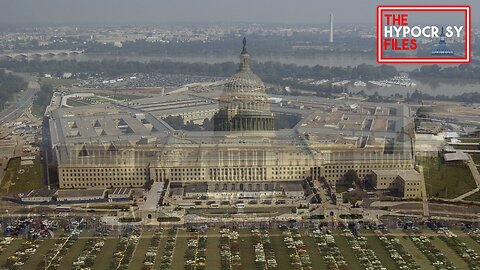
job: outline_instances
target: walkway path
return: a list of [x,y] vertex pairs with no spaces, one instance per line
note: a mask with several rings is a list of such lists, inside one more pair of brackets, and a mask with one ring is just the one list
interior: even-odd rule
[[418,166],[419,171],[421,179],[421,192],[422,196],[423,212],[424,217],[429,217],[430,215],[430,213],[428,203],[428,195],[426,191],[426,186],[424,174],[422,166]]

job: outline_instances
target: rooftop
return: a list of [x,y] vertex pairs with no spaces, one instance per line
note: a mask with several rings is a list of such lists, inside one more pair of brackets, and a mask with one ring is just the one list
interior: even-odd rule
[[193,184],[193,183],[185,186],[185,193],[199,193],[206,194],[208,189],[208,187],[207,183],[197,183]]
[[44,197],[49,197],[49,198],[53,197],[56,193],[57,191],[55,190],[41,189],[39,190],[31,190],[25,193],[21,194],[19,194],[19,197],[23,199],[24,198]]
[[79,198],[98,197],[102,197],[105,195],[106,189],[61,189],[63,190],[58,190],[58,198]]
[[467,153],[460,151],[452,153],[446,153],[444,154],[444,158],[446,162],[457,161],[465,161],[469,160],[469,156]]

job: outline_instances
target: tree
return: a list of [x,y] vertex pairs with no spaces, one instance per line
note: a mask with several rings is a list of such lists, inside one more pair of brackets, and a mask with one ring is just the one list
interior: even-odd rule
[[205,118],[202,125],[204,130],[208,130],[209,131],[214,130],[213,119],[212,120],[208,118]]
[[353,187],[353,184],[358,185],[360,184],[360,180],[358,176],[356,171],[352,169],[348,170],[344,177],[345,179],[345,183],[352,187]]

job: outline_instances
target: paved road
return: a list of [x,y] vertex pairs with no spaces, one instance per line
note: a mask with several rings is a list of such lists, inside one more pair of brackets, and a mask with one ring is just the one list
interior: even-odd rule
[[0,112],[0,124],[3,123],[12,121],[16,119],[24,113],[31,105],[36,92],[40,89],[40,85],[34,80],[29,81],[27,90],[23,92],[22,96],[15,102],[10,104],[7,108]]

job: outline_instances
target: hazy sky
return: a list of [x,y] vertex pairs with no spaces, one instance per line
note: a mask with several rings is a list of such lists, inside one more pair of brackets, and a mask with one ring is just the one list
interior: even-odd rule
[[97,24],[120,24],[143,23],[153,24],[171,22],[245,22],[276,23],[280,22],[291,23],[327,23],[329,13],[334,13],[336,22],[354,22],[375,23],[375,9],[378,4],[468,4],[472,6],[472,16],[473,24],[477,23],[476,16],[480,8],[478,0],[469,1],[447,0],[424,0],[420,1],[406,0],[402,1],[388,0],[381,1],[361,0],[0,0],[0,24],[30,24],[34,23],[51,24],[82,24],[86,23]]

